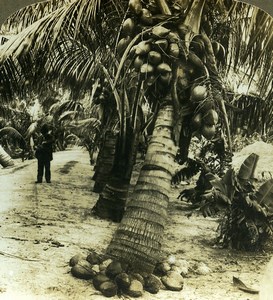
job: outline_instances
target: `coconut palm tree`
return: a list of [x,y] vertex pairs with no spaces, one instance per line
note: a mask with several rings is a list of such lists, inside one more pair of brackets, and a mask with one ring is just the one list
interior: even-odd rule
[[[27,9],[20,11],[21,26],[16,36],[10,38],[1,48],[0,71],[8,75],[10,72],[17,83],[20,78],[29,80],[35,74],[35,85],[47,72],[46,66],[57,50],[74,54],[79,45],[91,55],[78,55],[71,66],[71,74],[74,79],[73,84],[84,82],[88,84],[88,78],[103,76],[111,88],[119,123],[119,133],[122,149],[126,149],[127,118],[134,126],[139,105],[144,98],[148,99],[156,117],[153,133],[135,191],[128,204],[122,221],[107,251],[112,256],[130,263],[132,267],[151,272],[158,257],[167,214],[168,194],[172,175],[174,171],[174,160],[178,144],[182,147],[181,152],[185,154],[192,134],[201,134],[209,139],[216,133],[216,125],[223,129],[231,146],[229,127],[225,105],[228,100],[223,77],[227,83],[228,75],[236,73],[240,75],[239,80],[248,79],[248,91],[255,82],[261,95],[267,95],[273,87],[267,84],[272,81],[272,51],[273,45],[272,30],[272,20],[268,15],[244,4],[232,1],[194,0],[190,1],[144,0],[130,0],[127,14],[128,2],[119,0],[102,1],[98,0],[67,0],[57,4],[51,0],[37,6],[31,18],[27,16]],[[6,31],[19,18],[15,13],[7,22],[4,27]],[[1,83],[5,90],[11,90],[16,88],[4,79]],[[239,40],[233,33],[241,34]],[[133,93],[128,93],[128,88],[132,87]],[[184,138],[188,141],[185,145],[181,142]],[[221,121],[217,125],[218,115]],[[31,65],[33,69],[30,74],[29,70]]]

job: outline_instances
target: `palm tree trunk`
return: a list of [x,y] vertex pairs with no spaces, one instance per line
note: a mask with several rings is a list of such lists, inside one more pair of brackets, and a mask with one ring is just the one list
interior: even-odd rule
[[0,165],[4,168],[12,166],[14,166],[14,162],[10,156],[8,154],[3,148],[0,144]]
[[123,218],[112,240],[107,249],[107,253],[111,256],[130,265],[135,270],[139,270],[147,272],[152,272],[156,263],[159,259],[164,228],[167,216],[167,209],[169,201],[169,193],[171,186],[171,180],[174,170],[174,161],[177,150],[172,139],[173,119],[173,108],[170,104],[159,110],[152,137],[149,144],[143,167],[142,168],[133,194],[128,204]]

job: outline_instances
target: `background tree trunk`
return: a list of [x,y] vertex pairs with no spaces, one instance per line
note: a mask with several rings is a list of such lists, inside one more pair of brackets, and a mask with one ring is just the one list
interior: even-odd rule
[[131,176],[135,162],[138,143],[138,139],[140,128],[140,121],[135,131],[131,126],[127,126],[126,140],[124,149],[122,151],[122,144],[117,148],[115,156],[114,164],[107,183],[104,187],[96,204],[93,209],[93,212],[98,216],[104,219],[110,219],[115,222],[120,222],[123,216],[128,194],[130,185]]
[[93,186],[93,191],[97,193],[101,193],[103,190],[109,178],[113,166],[115,155],[117,139],[117,134],[116,134],[111,131],[107,131],[105,135],[105,138],[100,148],[95,168],[95,172],[92,179],[95,181],[94,188]]
[[167,216],[167,210],[169,199],[169,193],[171,186],[171,180],[174,170],[174,160],[177,150],[172,139],[173,113],[173,107],[169,105],[160,109],[157,118],[152,137],[150,141],[144,163],[139,176],[133,195],[128,204],[123,218],[112,240],[107,249],[107,253],[113,257],[130,265],[135,270],[139,270],[151,273],[155,265],[159,258],[160,254],[164,228]]

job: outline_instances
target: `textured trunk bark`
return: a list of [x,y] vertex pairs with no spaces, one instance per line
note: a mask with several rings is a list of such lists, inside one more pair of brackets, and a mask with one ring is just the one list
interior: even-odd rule
[[95,182],[93,189],[93,191],[97,193],[101,193],[103,190],[106,184],[109,179],[113,166],[115,155],[116,146],[117,140],[117,134],[115,134],[109,131],[110,132],[106,132],[106,134],[104,142],[100,149],[97,159],[97,162],[95,168],[95,172],[93,178]]
[[134,163],[135,163],[135,149],[137,146],[137,133],[131,130],[127,133],[126,142],[126,148],[124,152],[120,151],[117,151],[114,163],[111,174],[109,174],[109,179],[102,192],[93,210],[96,215],[104,219],[109,219],[115,222],[120,222],[123,216],[125,207],[130,185],[130,181]]
[[112,240],[107,249],[107,253],[111,256],[130,265],[133,269],[151,273],[160,256],[161,246],[164,228],[167,216],[167,210],[169,199],[169,193],[171,186],[171,179],[174,172],[174,161],[177,150],[172,139],[173,113],[173,107],[169,105],[159,110],[152,137],[149,144],[143,167],[142,167],[133,195],[128,204],[123,218]]
[[0,163],[3,168],[10,167],[10,166],[14,166],[14,162],[10,156],[8,154],[3,148],[0,144]]

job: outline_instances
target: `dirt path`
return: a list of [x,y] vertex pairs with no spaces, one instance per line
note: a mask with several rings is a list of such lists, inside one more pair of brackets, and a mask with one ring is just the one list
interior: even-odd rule
[[[36,177],[36,160],[20,163],[11,169],[0,170],[0,195],[1,199],[0,220],[0,261],[1,265],[0,278],[0,299],[55,299],[65,300],[104,299],[92,286],[90,282],[76,279],[71,276],[68,262],[71,257],[78,253],[88,253],[88,249],[102,251],[106,248],[117,225],[110,222],[100,220],[89,214],[90,209],[95,203],[98,196],[92,192],[93,181],[91,179],[93,172],[89,162],[88,153],[80,149],[72,149],[67,151],[55,153],[52,165],[52,184],[34,184]],[[256,300],[259,296],[244,293],[232,285],[232,275],[237,276],[254,288],[259,288],[259,281],[265,264],[269,259],[269,254],[262,253],[250,254],[218,249],[214,247],[213,241],[218,220],[211,218],[204,218],[194,213],[191,218],[185,217],[188,213],[187,205],[176,199],[179,190],[173,189],[170,208],[170,218],[168,223],[163,249],[178,259],[186,259],[192,268],[202,260],[212,271],[207,275],[199,275],[192,271],[185,280],[185,286],[182,292],[174,292],[162,291],[156,295],[145,294],[144,299],[210,300],[226,299],[231,300]]]

